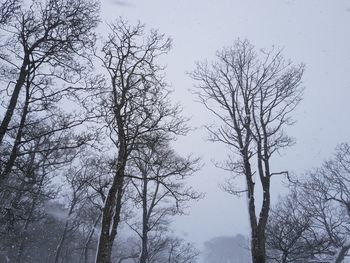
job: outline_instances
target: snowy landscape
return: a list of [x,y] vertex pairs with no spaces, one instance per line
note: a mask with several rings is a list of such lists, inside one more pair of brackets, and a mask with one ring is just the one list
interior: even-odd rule
[[142,1],[124,0],[0,0],[0,263],[14,262],[19,263],[342,263],[350,262],[350,134],[349,109],[350,85],[350,3],[345,0],[334,2],[323,0],[269,0],[265,1],[211,0]]

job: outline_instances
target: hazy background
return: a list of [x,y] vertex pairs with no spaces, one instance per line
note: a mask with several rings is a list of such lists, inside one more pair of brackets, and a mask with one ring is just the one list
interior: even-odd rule
[[[337,143],[350,140],[349,104],[350,86],[350,1],[346,0],[288,0],[242,1],[226,0],[131,0],[125,1],[101,0],[103,22],[111,22],[120,15],[132,22],[142,21],[150,28],[157,28],[162,32],[172,37],[174,46],[170,54],[164,60],[167,65],[167,79],[175,90],[174,99],[183,103],[185,115],[191,117],[191,126],[199,128],[190,135],[178,141],[176,146],[179,152],[186,153],[193,152],[203,158],[204,167],[191,182],[198,190],[206,193],[206,198],[192,205],[190,215],[175,219],[173,226],[179,235],[195,243],[200,247],[207,241],[214,237],[241,234],[248,235],[249,231],[245,196],[239,199],[222,192],[218,186],[229,174],[214,167],[210,160],[224,160],[228,150],[223,146],[205,141],[207,132],[200,126],[213,122],[213,118],[200,104],[195,102],[196,97],[188,91],[193,87],[193,82],[185,73],[194,70],[194,61],[214,58],[215,51],[231,44],[235,38],[247,38],[258,48],[269,48],[273,45],[284,49],[284,55],[296,63],[306,63],[306,72],[304,76],[305,95],[302,102],[294,113],[297,123],[288,129],[288,133],[296,138],[297,143],[276,159],[272,167],[273,171],[286,170],[298,174],[319,164],[331,155]],[[273,201],[286,191],[281,180],[275,178],[272,187]],[[106,30],[102,25],[99,31],[103,34]]]

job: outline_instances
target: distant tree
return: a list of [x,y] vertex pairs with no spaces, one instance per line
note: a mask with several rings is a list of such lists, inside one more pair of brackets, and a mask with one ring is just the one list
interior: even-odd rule
[[350,186],[349,182],[350,166],[350,146],[347,142],[337,146],[335,155],[330,159],[324,162],[321,167],[309,171],[300,179],[293,181],[293,188],[291,193],[287,197],[280,201],[272,211],[267,230],[267,240],[270,262],[318,262],[316,263],[333,262],[339,263],[345,261],[350,249],[350,244],[348,239],[350,226]]
[[[217,52],[216,59],[212,64],[206,62],[197,64],[196,70],[190,75],[198,83],[195,90],[201,102],[220,122],[217,126],[207,127],[212,141],[224,143],[234,152],[224,168],[230,170],[235,174],[244,176],[246,183],[246,189],[240,190],[229,188],[228,192],[235,193],[247,192],[249,219],[251,230],[251,251],[253,263],[262,263],[266,261],[265,245],[266,241],[265,232],[269,214],[270,204],[270,180],[273,175],[286,173],[287,172],[273,171],[271,158],[279,151],[291,145],[293,140],[284,133],[285,126],[293,123],[290,114],[301,100],[302,89],[300,85],[304,69],[303,65],[293,66],[291,62],[285,60],[280,51],[275,52],[263,50],[259,52],[255,51],[253,46],[246,40],[237,40],[234,45]],[[255,189],[256,179],[260,183],[262,190],[262,208],[257,215],[256,206],[256,193]]]
[[[189,201],[198,199],[202,196],[191,188],[185,185],[185,180],[195,172],[198,168],[198,163],[199,159],[190,157],[184,158],[177,155],[170,147],[170,140],[161,136],[153,135],[145,140],[145,146],[137,150],[133,153],[129,163],[130,168],[129,171],[132,185],[134,189],[134,194],[128,196],[132,201],[132,205],[142,211],[142,218],[133,223],[128,224],[137,234],[141,240],[141,246],[140,263],[150,262],[149,248],[155,249],[154,244],[149,242],[149,234],[156,231],[164,232],[168,227],[169,217],[184,213]],[[174,256],[168,256],[171,258],[177,258]]]
[[154,263],[158,262],[175,263],[196,263],[198,262],[199,252],[192,243],[186,242],[185,240],[175,237],[170,236],[166,238],[165,247],[165,248],[162,252],[163,257],[161,260],[157,261],[153,261]]
[[68,235],[72,235],[72,233],[79,231],[82,224],[83,223],[80,214],[84,209],[87,202],[88,194],[87,190],[88,186],[87,180],[91,179],[87,175],[87,171],[85,166],[81,166],[76,167],[72,166],[66,171],[64,175],[65,181],[65,191],[67,196],[66,199],[68,205],[66,206],[67,212],[65,219],[64,227],[62,232],[58,243],[55,252],[54,262],[59,263],[61,259],[62,250],[65,243]]
[[29,231],[34,222],[41,221],[45,214],[45,204],[53,199],[57,196],[58,190],[55,183],[60,174],[57,170],[63,171],[65,167],[76,157],[77,149],[70,143],[75,137],[70,133],[64,130],[61,134],[54,133],[50,133],[45,136],[36,137],[36,134],[41,134],[44,130],[48,130],[51,126],[47,123],[42,123],[31,129],[26,129],[23,138],[31,138],[24,146],[15,162],[11,177],[4,181],[0,188],[0,207],[1,233],[8,237],[4,240],[8,245],[4,246],[18,252],[15,256],[17,263],[24,259],[24,250],[30,243]]
[[307,173],[305,179],[297,183],[299,195],[303,196],[302,204],[304,209],[313,217],[316,222],[314,226],[315,231],[321,232],[327,236],[330,246],[328,250],[324,253],[324,257],[333,262],[339,263],[344,261],[350,250],[349,234],[350,224],[350,181],[349,177],[350,173],[350,146],[347,142],[339,145],[336,149],[335,155],[330,159],[324,162],[322,166]]
[[292,191],[289,195],[280,200],[276,206],[271,211],[266,233],[267,239],[267,255],[269,262],[288,263],[296,263],[315,262],[316,256],[328,251],[330,244],[329,239],[325,233],[315,228],[317,224],[314,217],[301,203],[304,197],[296,191]]

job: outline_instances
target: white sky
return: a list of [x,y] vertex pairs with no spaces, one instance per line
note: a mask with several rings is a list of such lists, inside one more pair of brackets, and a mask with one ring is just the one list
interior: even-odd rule
[[[297,144],[288,150],[272,165],[277,170],[287,170],[298,173],[319,165],[323,160],[331,155],[337,143],[350,141],[350,109],[349,105],[350,85],[350,1],[346,0],[240,0],[127,0],[122,1],[112,0],[102,0],[102,19],[106,22],[111,22],[120,16],[132,22],[139,20],[150,28],[156,28],[173,38],[174,48],[165,59],[167,66],[167,79],[175,90],[174,99],[180,101],[184,106],[186,115],[192,117],[191,125],[197,127],[213,121],[212,117],[200,104],[195,102],[195,97],[187,90],[193,87],[193,82],[184,72],[194,70],[194,61],[213,58],[216,50],[229,45],[237,38],[247,38],[258,48],[268,48],[273,45],[284,48],[284,55],[296,63],[305,62],[307,71],[304,76],[305,96],[294,115],[297,123],[288,129],[288,134],[296,138]],[[227,151],[225,147],[205,141],[206,133],[203,129],[198,129],[189,136],[180,140],[177,146],[180,153],[192,152],[202,157],[206,165],[190,182],[200,191],[206,192],[206,198],[192,206],[190,215],[175,220],[174,227],[179,234],[199,244],[215,236],[224,235],[233,235],[238,233],[249,234],[245,197],[238,199],[222,192],[217,186],[224,181],[226,174],[211,165],[210,159],[223,160]],[[277,200],[278,195],[287,192],[278,179],[272,184],[273,200]]]

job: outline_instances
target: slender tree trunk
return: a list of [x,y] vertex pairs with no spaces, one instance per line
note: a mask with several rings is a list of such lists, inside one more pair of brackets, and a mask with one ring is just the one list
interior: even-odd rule
[[124,130],[124,122],[122,117],[120,113],[123,103],[115,110],[115,116],[117,121],[118,131],[119,146],[117,162],[117,167],[115,175],[111,186],[106,197],[106,198],[102,212],[102,220],[101,231],[97,251],[95,263],[111,263],[112,249],[115,238],[117,234],[117,230],[120,220],[120,216],[122,205],[122,196],[124,184],[125,170],[127,159],[127,153],[126,138]]
[[85,245],[83,251],[84,259],[84,263],[88,263],[88,255],[90,244],[92,240],[92,238],[95,232],[98,223],[99,223],[102,214],[100,214],[95,221],[93,226],[91,230],[85,243]]
[[255,200],[254,196],[255,186],[252,175],[251,168],[248,158],[245,158],[244,164],[245,168],[245,173],[247,185],[248,210],[251,229],[251,250],[252,262],[255,263],[264,263],[265,261],[263,256],[261,256],[262,252],[261,251],[261,241],[259,235],[259,229],[257,220],[256,216],[255,205]]
[[256,231],[252,231],[252,255],[253,263],[266,263],[266,234],[265,234],[268,217],[270,206],[270,178],[266,177],[262,179],[263,191],[263,202],[261,212],[260,212],[258,224],[255,230]]
[[4,180],[11,171],[14,165],[16,158],[17,158],[18,150],[22,138],[23,130],[24,128],[27,115],[28,114],[29,100],[30,95],[29,94],[29,87],[27,87],[26,90],[26,97],[19,126],[17,132],[15,140],[9,159],[6,164],[4,171],[1,173],[1,177],[0,180]]
[[104,204],[102,215],[102,221],[101,230],[96,258],[96,263],[111,263],[112,249],[113,243],[117,233],[117,229],[120,221],[120,216],[122,201],[121,203],[124,180],[124,176],[125,162],[124,160],[117,170],[116,175],[110,188]]
[[[258,142],[257,158],[258,172],[263,192],[263,201],[261,210],[259,214],[259,219],[255,228],[252,232],[252,244],[251,248],[252,258],[253,263],[266,263],[266,237],[265,233],[269,214],[270,206],[270,171],[269,167],[268,154],[266,151],[267,147],[265,139],[264,142],[264,157],[262,154],[262,141],[260,136]],[[251,213],[250,209],[248,213]],[[266,138],[266,135],[263,137]],[[256,215],[255,218],[256,221]]]
[[59,242],[56,249],[55,258],[54,262],[57,263],[59,263],[60,255],[62,251],[63,245],[65,241],[67,235],[69,224],[69,220],[73,212],[76,202],[73,198],[73,200],[71,204],[70,209],[68,213],[64,228]]
[[142,245],[142,249],[140,259],[140,263],[146,263],[148,259],[148,247],[147,249],[148,243],[148,236],[147,229],[143,229]]
[[345,257],[347,254],[350,248],[350,245],[345,245],[347,246],[342,247],[338,253],[336,259],[335,258],[335,263],[342,263],[344,261]]
[[142,197],[143,206],[142,225],[142,247],[140,259],[140,263],[146,263],[148,258],[148,220],[147,201],[147,186],[148,188],[147,181],[147,177],[145,176],[144,175]]
[[20,70],[19,76],[17,80],[8,106],[0,126],[0,145],[2,144],[3,140],[4,137],[7,131],[8,127],[13,115],[14,111],[16,107],[20,92],[20,91],[24,84],[26,80],[27,72],[27,67],[29,63],[29,56],[27,53],[24,58],[23,63]]

